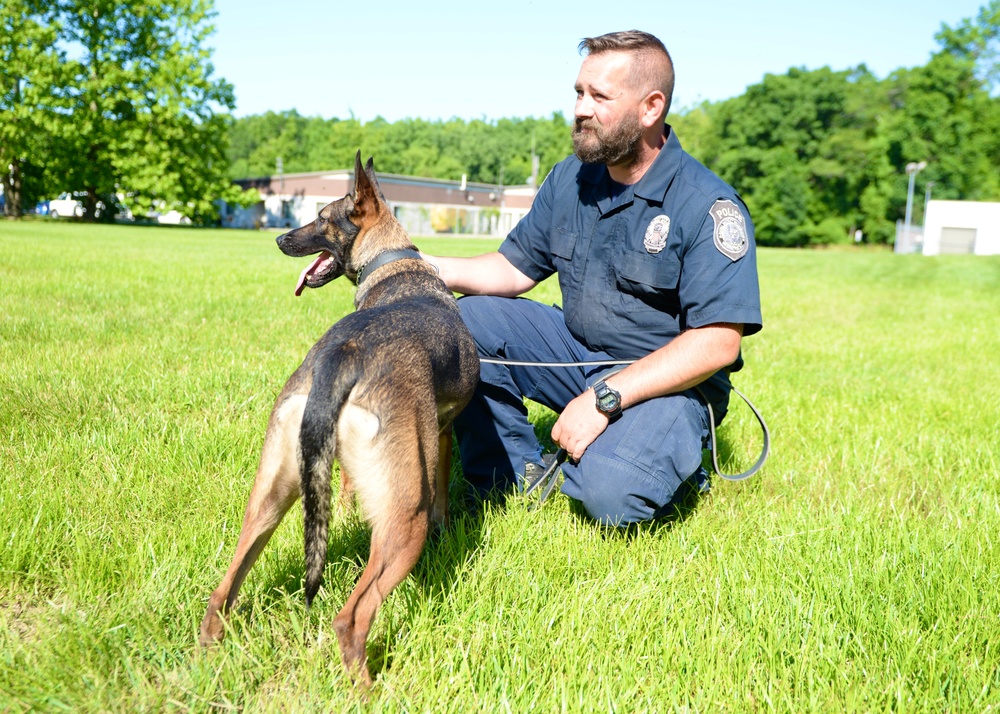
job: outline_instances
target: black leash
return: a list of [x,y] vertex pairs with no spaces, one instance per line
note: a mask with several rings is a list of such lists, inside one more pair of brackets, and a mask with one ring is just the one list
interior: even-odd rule
[[[770,432],[761,413],[747,396],[731,385],[731,390],[744,401],[757,419],[763,433],[763,443],[761,453],[754,465],[747,470],[736,474],[724,474],[719,466],[717,438],[713,408],[701,389],[695,386],[694,390],[707,407],[709,414],[710,452],[714,472],[723,479],[731,481],[740,481],[745,480],[756,474],[763,466],[769,456],[770,448]],[[568,456],[565,449],[561,448],[554,454],[554,459],[540,476],[525,487],[524,495],[528,496],[540,487],[543,487],[538,501],[529,508],[533,510],[545,502],[555,487],[559,468]],[[479,362],[509,366],[547,367],[576,367],[633,364],[636,360],[581,361],[577,362],[536,362],[485,358],[481,357]]]
[[730,389],[743,400],[751,410],[759,423],[763,434],[763,443],[761,453],[756,462],[750,469],[736,474],[726,474],[721,471],[718,461],[718,452],[713,409],[709,401],[698,387],[693,387],[707,407],[709,414],[709,427],[711,446],[711,456],[713,468],[716,474],[725,480],[734,481],[741,481],[749,478],[758,472],[763,466],[769,455],[770,447],[770,433],[762,415],[752,402],[742,393],[730,384]]

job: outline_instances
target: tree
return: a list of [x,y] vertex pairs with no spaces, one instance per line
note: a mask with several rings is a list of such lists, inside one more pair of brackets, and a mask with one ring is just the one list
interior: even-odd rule
[[228,188],[221,148],[225,139],[226,122],[215,115],[217,109],[230,110],[234,103],[231,85],[211,77],[210,53],[202,44],[212,31],[210,2],[203,0],[70,0],[63,5],[64,38],[82,49],[81,56],[72,62],[74,78],[73,109],[75,132],[65,140],[70,148],[65,174],[72,188],[86,190],[85,215],[94,217],[97,200],[123,194],[133,211],[143,212],[155,206],[177,210],[194,219],[204,220],[213,214],[212,200]]
[[906,190],[905,165],[912,161],[926,161],[928,165],[919,178],[935,181],[935,192],[941,197],[970,200],[996,200],[1000,195],[1000,174],[996,171],[1000,157],[1000,140],[999,136],[1000,102],[989,97],[983,82],[976,75],[972,59],[940,51],[924,66],[896,72],[889,79],[891,101],[895,110],[879,126],[879,137],[883,139],[888,159],[897,172],[895,209],[891,219],[901,219]]
[[993,91],[1000,89],[1000,0],[992,0],[989,4],[981,7],[976,19],[965,19],[954,28],[943,25],[941,30],[935,37],[941,45],[943,50],[954,55],[971,59],[976,65],[978,78],[985,82],[987,88]]
[[464,173],[470,181],[506,185],[526,183],[533,172],[532,151],[539,157],[539,181],[555,164],[573,151],[569,126],[561,113],[555,113],[548,119],[503,119],[496,121],[450,119],[444,122],[419,119],[404,119],[391,123],[379,117],[365,124],[352,117],[347,120],[314,118],[306,119],[292,111],[244,117],[234,122],[229,156],[232,178],[248,178],[274,174],[276,157],[283,156],[285,171],[318,171],[350,167],[356,150],[375,157],[378,170],[389,173],[457,180]]
[[861,219],[856,197],[864,190],[865,149],[878,103],[874,79],[864,66],[845,71],[792,69],[785,75],[766,75],[762,83],[749,87],[744,95],[715,105],[702,105],[687,124],[694,129],[695,150],[703,161],[737,189],[751,206],[759,242],[764,245],[799,246],[848,240]]
[[28,0],[5,0],[0,6],[0,168],[0,180],[5,198],[4,214],[18,218],[26,206],[32,205],[44,190],[43,183],[51,141],[62,116],[57,112],[59,80],[63,56],[57,49],[58,26],[54,24],[54,10],[50,4]]
[[226,144],[233,101],[232,86],[213,76],[205,41],[212,30],[210,0],[66,0],[46,6],[34,0],[6,0],[0,7],[0,48],[3,52],[0,161],[9,166],[4,189],[17,195],[18,180],[34,179],[30,190],[21,183],[23,193],[83,191],[85,218],[95,219],[99,204],[106,206],[105,218],[112,218],[119,199],[139,215],[151,209],[175,209],[199,222],[211,221],[217,214],[215,199],[243,202],[242,194],[227,181]]

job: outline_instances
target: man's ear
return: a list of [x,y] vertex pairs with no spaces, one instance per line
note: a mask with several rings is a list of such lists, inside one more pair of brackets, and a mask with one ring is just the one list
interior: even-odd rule
[[666,97],[662,91],[658,90],[653,90],[647,94],[645,98],[640,102],[640,115],[639,117],[641,125],[647,128],[656,125],[661,124],[665,121]]

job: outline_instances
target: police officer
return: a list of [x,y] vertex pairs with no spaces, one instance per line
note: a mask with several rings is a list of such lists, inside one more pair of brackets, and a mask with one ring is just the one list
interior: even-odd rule
[[[579,50],[585,55],[576,84],[574,155],[557,164],[541,187],[530,211],[495,252],[471,258],[429,257],[450,289],[468,296],[458,301],[482,357],[545,363],[636,359],[626,368],[482,365],[480,385],[472,402],[455,422],[466,480],[481,494],[542,472],[542,453],[522,399],[527,397],[560,413],[551,431],[552,441],[568,451],[562,492],[580,501],[591,516],[604,524],[621,525],[663,516],[687,490],[708,488],[701,455],[708,435],[708,411],[695,386],[712,402],[718,420],[725,414],[730,387],[728,374],[741,368],[741,338],[762,329],[753,228],[747,209],[733,189],[685,152],[666,121],[674,82],[673,64],[664,45],[650,34],[630,30],[582,40]],[[557,272],[562,294],[562,309],[517,297]]]

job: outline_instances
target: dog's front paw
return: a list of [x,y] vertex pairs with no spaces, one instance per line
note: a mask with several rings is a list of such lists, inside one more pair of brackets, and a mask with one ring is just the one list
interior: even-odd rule
[[202,647],[210,647],[218,643],[223,639],[225,632],[224,624],[220,608],[210,603],[209,608],[201,624],[200,630],[199,643]]

